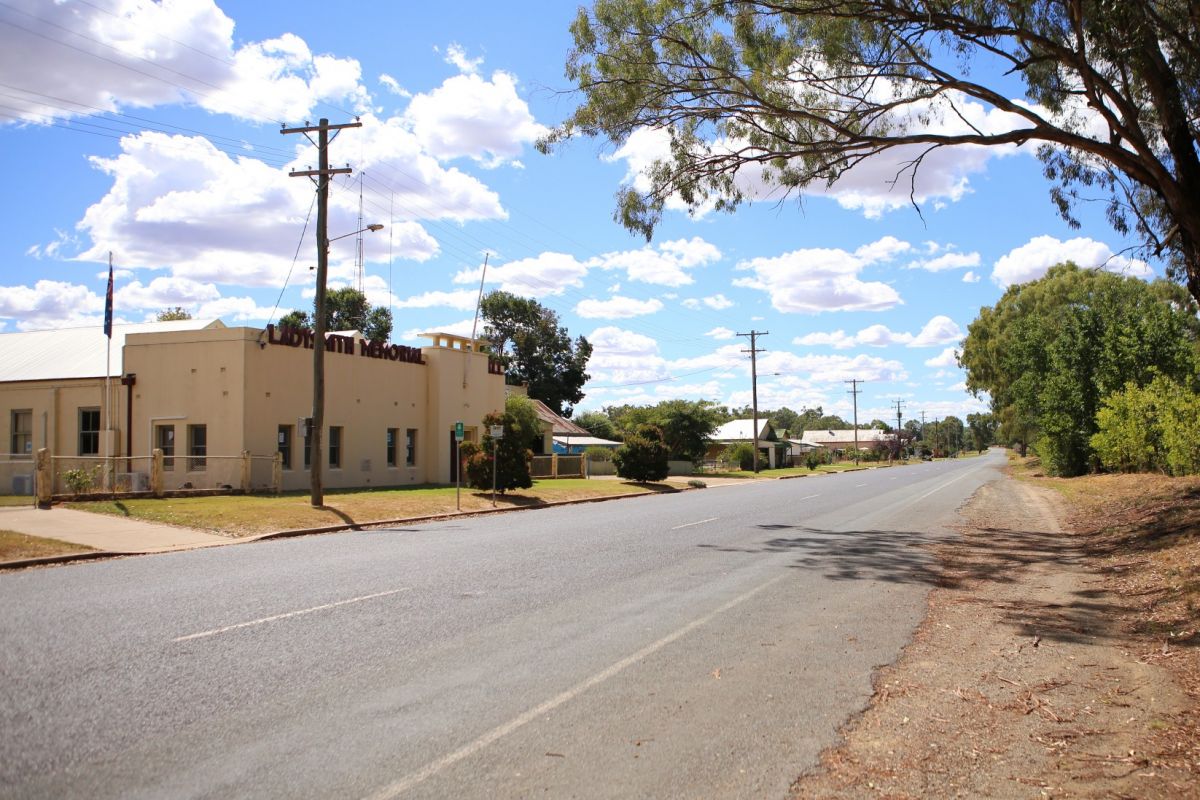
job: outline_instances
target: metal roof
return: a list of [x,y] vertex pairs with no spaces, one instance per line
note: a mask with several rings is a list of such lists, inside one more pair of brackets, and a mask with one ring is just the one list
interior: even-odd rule
[[538,417],[544,422],[552,424],[552,434],[559,435],[570,434],[590,437],[591,433],[577,424],[555,413],[540,400],[530,398]]
[[823,429],[805,430],[802,438],[803,442],[815,444],[850,443],[855,442],[857,432],[857,440],[860,444],[886,440],[890,441],[893,437],[890,433],[877,429],[848,429],[827,430]]
[[769,428],[769,420],[765,416],[759,418],[759,429],[758,436],[754,437],[754,419],[733,420],[719,427],[711,436],[711,440],[719,442],[728,441],[735,441],[755,439],[762,439],[767,435]]
[[[101,326],[84,327],[0,334],[0,382],[100,378],[105,377],[106,353],[109,343]],[[212,327],[225,327],[220,320],[183,320],[173,321],[114,325],[112,329],[110,376],[123,375],[123,348],[126,336],[130,334],[196,330]]]

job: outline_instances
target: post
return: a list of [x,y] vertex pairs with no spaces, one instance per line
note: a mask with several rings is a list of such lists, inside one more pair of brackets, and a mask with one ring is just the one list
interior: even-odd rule
[[316,224],[317,268],[314,308],[313,389],[312,429],[310,435],[310,466],[311,506],[323,507],[322,458],[322,440],[324,420],[325,381],[324,366],[326,324],[325,317],[329,242],[327,229],[329,180],[332,175],[351,173],[350,168],[330,169],[328,156],[329,132],[362,125],[358,122],[331,126],[327,118],[321,118],[318,126],[306,126],[302,128],[280,129],[282,134],[317,132],[318,170],[291,171],[291,177],[316,177],[317,195],[317,220]]
[[155,448],[152,452],[150,479],[150,486],[152,494],[157,498],[161,498],[164,493],[164,456],[163,451],[159,448]]
[[756,347],[756,338],[760,335],[768,335],[770,332],[758,332],[753,330],[747,334],[738,333],[737,336],[746,336],[750,338],[751,346],[748,351],[744,350],[741,352],[750,352],[752,367],[752,394],[753,428],[752,434],[753,470],[756,475],[759,471],[758,432],[757,376],[756,369],[756,354],[763,351]]
[[277,451],[274,455],[272,466],[272,490],[275,495],[281,494],[282,490],[282,453]]
[[454,454],[455,462],[456,484],[456,510],[461,512],[461,482],[462,462],[459,454],[460,448],[460,441],[456,436],[455,443]]
[[857,405],[857,396],[860,392],[858,385],[861,381],[857,379],[853,379],[843,382],[852,384],[852,389],[847,392],[853,395],[853,404],[854,447],[854,458],[856,466],[859,464],[860,454],[858,438]]
[[251,487],[251,454],[247,449],[241,452],[241,472],[240,476],[241,490],[244,494],[249,494]]
[[49,509],[52,503],[54,483],[53,470],[52,465],[53,461],[50,452],[47,448],[40,448],[36,454],[35,479],[36,503],[39,508]]

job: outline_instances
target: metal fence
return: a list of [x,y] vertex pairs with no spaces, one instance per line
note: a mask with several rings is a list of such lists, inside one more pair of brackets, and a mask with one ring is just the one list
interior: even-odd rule
[[583,478],[587,476],[585,469],[585,457],[581,455],[534,455],[530,463],[530,475],[532,479]]
[[[161,489],[165,492],[211,491],[275,491],[274,456],[213,455],[197,456],[163,456]],[[51,470],[53,481],[52,495],[60,496],[107,494],[151,494],[154,490],[152,483],[153,456],[107,457],[51,456]],[[28,460],[25,464],[32,475],[35,463]],[[25,485],[14,477],[14,484]]]
[[9,505],[15,505],[27,501],[32,504],[34,491],[34,484],[35,462],[32,457],[21,454],[0,454],[0,504]]

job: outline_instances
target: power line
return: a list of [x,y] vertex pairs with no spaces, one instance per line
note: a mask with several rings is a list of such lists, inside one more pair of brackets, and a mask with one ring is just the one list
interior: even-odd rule
[[760,332],[753,330],[748,333],[737,333],[736,335],[750,338],[750,348],[741,352],[749,352],[751,359],[752,387],[753,428],[752,435],[753,457],[753,468],[755,473],[759,473],[758,440],[759,431],[758,426],[757,379],[756,358],[758,352],[766,352],[756,347],[757,336],[766,336],[769,332]]

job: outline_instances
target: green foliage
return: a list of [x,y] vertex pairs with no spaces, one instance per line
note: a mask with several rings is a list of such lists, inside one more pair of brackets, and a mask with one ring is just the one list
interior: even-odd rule
[[1200,473],[1200,395],[1172,380],[1159,376],[1144,388],[1129,382],[1123,389],[1104,398],[1097,416],[1098,432],[1091,437],[1091,445],[1105,468],[1115,471],[1134,472],[1162,471],[1175,476]]
[[157,313],[156,320],[160,322],[169,321],[181,321],[194,319],[192,314],[181,306],[165,308]]
[[613,454],[618,476],[638,482],[659,481],[667,477],[669,452],[660,430],[654,426],[642,425],[626,438],[625,443]]
[[739,469],[746,471],[754,469],[754,446],[748,441],[730,443],[722,452],[721,460],[731,464],[737,464]]
[[591,446],[586,448],[584,454],[589,461],[608,462],[613,461],[614,449],[610,447],[596,446]]
[[967,424],[969,428],[969,435],[972,448],[980,452],[984,451],[995,442],[996,431],[999,423],[994,414],[989,413],[967,414]]
[[518,445],[526,449],[535,449],[543,439],[543,428],[542,423],[533,404],[529,398],[518,394],[510,394],[505,401],[505,414],[512,419],[506,423],[506,437],[511,433],[517,437]]
[[580,414],[574,418],[574,422],[582,427],[595,437],[610,440],[616,440],[617,434],[616,428],[607,414],[603,412],[591,411]]
[[[387,307],[372,307],[363,293],[349,286],[327,291],[326,299],[325,330],[330,331],[358,330],[367,340],[389,342],[393,324],[392,312]],[[314,317],[305,311],[294,310],[280,317],[278,324],[282,327],[313,328]]]
[[997,436],[1005,443],[1034,444],[1049,474],[1071,476],[1087,471],[1095,463],[1090,443],[1101,399],[1130,383],[1144,387],[1159,373],[1191,387],[1196,381],[1196,346],[1200,334],[1195,305],[1180,287],[1157,280],[1154,284],[1101,271],[1081,270],[1070,264],[1054,267],[1040,280],[1010,287],[994,308],[985,307],[971,325],[959,359],[966,371],[969,390],[989,393],[999,425]]
[[[1167,254],[1171,270],[1200,301],[1200,157],[1194,120],[1200,118],[1200,19],[1191,0],[1131,0],[1071,3],[1049,0],[920,3],[907,0],[800,2],[681,0],[594,0],[570,25],[574,41],[565,72],[584,100],[568,119],[537,144],[543,152],[576,135],[602,138],[618,149],[638,131],[651,130],[670,138],[668,153],[619,191],[614,218],[649,240],[669,202],[728,211],[761,195],[748,192],[738,170],[752,167],[772,196],[829,186],[864,160],[883,154],[906,161],[896,179],[914,185],[923,161],[904,154],[948,147],[1003,147],[1033,142],[1051,187],[1051,200],[1069,225],[1080,226],[1072,211],[1081,198],[1108,197],[1106,216],[1116,231],[1139,236],[1147,252]],[[994,130],[948,124],[957,108],[970,103],[1014,116],[1014,125]],[[1023,82],[1024,96],[1011,100],[1013,79]],[[1105,130],[1097,136],[1091,127],[1098,119]]]
[[541,401],[558,414],[569,417],[573,406],[583,399],[582,387],[590,378],[585,369],[593,348],[582,335],[572,342],[565,327],[559,326],[557,313],[534,300],[517,296],[507,292],[495,291],[483,298],[481,312],[485,322],[484,337],[489,341],[492,351],[505,365],[507,382],[514,385],[528,384],[529,395]]
[[824,454],[821,451],[813,450],[806,453],[804,460],[805,465],[810,471],[814,471],[825,462]]
[[84,494],[93,487],[102,469],[98,466],[90,469],[81,467],[62,471],[61,476],[65,485],[76,495]]
[[[515,414],[507,410],[507,402],[505,414],[489,413],[483,419],[484,436],[481,444],[463,442],[459,449],[466,459],[466,476],[468,485],[476,489],[489,490],[493,487],[493,469],[495,469],[495,488],[502,493],[512,489],[528,488],[533,486],[529,471],[529,461],[532,455],[526,444],[530,435],[523,421]],[[488,432],[491,425],[503,425],[505,434],[500,440],[493,439]]]
[[722,410],[711,401],[666,400],[654,406],[610,406],[605,408],[605,414],[613,421],[618,433],[627,436],[640,427],[648,425],[659,428],[670,451],[670,458],[698,463],[704,458],[712,434],[721,423]]

